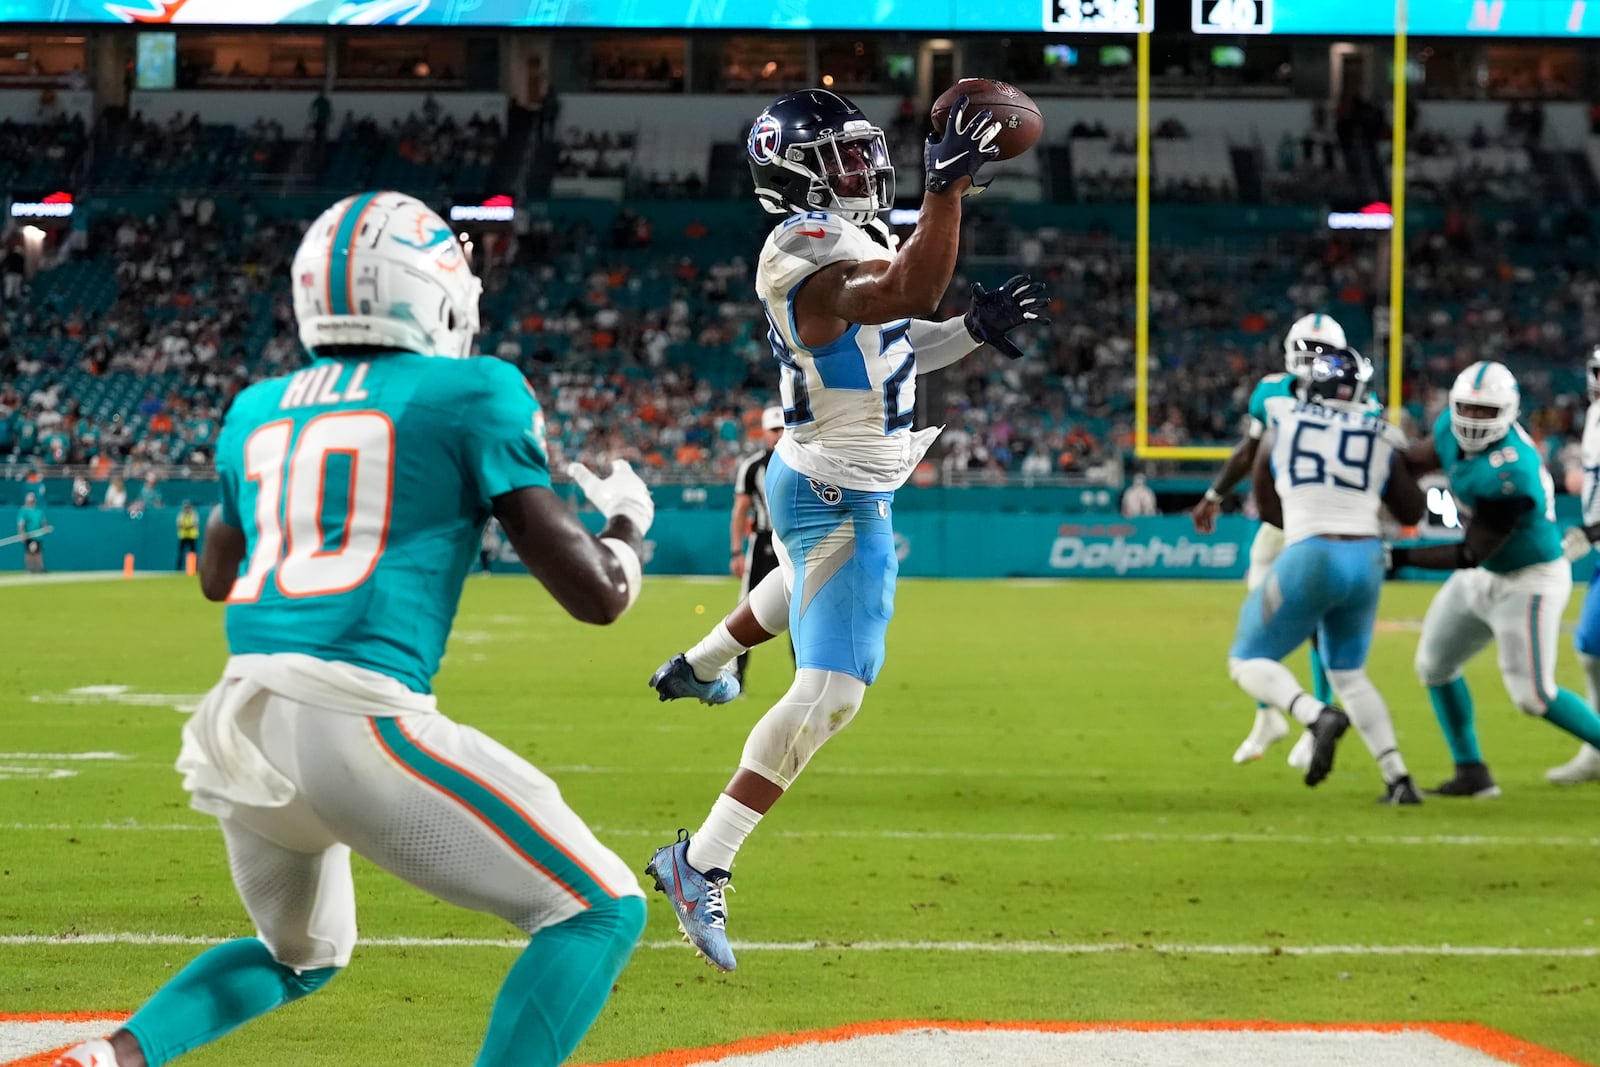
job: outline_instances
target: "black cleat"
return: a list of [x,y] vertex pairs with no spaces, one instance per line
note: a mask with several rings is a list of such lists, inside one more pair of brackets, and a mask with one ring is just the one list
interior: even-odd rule
[[1430,795],[1449,797],[1486,799],[1499,797],[1501,793],[1484,762],[1457,763],[1455,775],[1435,788],[1426,792]]
[[1398,806],[1407,805],[1419,805],[1423,803],[1422,797],[1409,775],[1405,775],[1388,784],[1386,793],[1377,799],[1377,804]]
[[1304,775],[1304,782],[1309,787],[1314,787],[1326,778],[1332,769],[1338,741],[1348,729],[1350,721],[1345,712],[1330,705],[1324,708],[1309,729],[1313,739],[1313,749],[1311,758]]

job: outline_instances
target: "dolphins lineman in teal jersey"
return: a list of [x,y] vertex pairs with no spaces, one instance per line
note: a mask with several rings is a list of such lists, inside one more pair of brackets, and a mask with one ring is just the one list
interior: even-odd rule
[[[510,750],[441,714],[430,691],[467,572],[492,514],[532,574],[579,621],[608,624],[629,609],[641,586],[640,545],[654,515],[651,497],[637,475],[620,460],[604,479],[576,464],[568,471],[608,520],[596,538],[551,489],[539,403],[516,368],[494,359],[471,358],[480,288],[461,243],[434,211],[407,195],[378,191],[344,199],[313,223],[292,264],[295,310],[310,365],[243,391],[228,414],[217,452],[222,501],[208,522],[199,571],[206,598],[227,603],[228,665],[186,728],[178,765],[196,808],[218,818],[234,880],[258,936],[228,942],[199,955],[115,1033],[65,1052],[57,1067],[158,1067],[328,983],[349,961],[357,937],[351,851],[444,901],[498,915],[531,937],[494,1001],[476,1067],[553,1067],[567,1057],[596,1018],[643,927],[645,908],[637,880],[564,802],[554,783]],[[376,1048],[355,1061],[389,1060],[393,1051]]]
[[1477,742],[1474,702],[1463,674],[1464,666],[1493,640],[1506,692],[1521,711],[1551,724],[1593,746],[1600,746],[1600,717],[1579,695],[1557,685],[1555,668],[1561,621],[1571,593],[1572,577],[1556,515],[1554,485],[1533,440],[1519,424],[1520,390],[1512,371],[1498,362],[1473,363],[1458,376],[1430,437],[1411,447],[1409,465],[1413,471],[1443,470],[1455,497],[1471,514],[1461,542],[1393,550],[1393,565],[1453,571],[1435,596],[1425,615],[1415,660],[1416,671],[1428,691],[1457,769],[1434,792],[1445,797],[1492,797],[1500,794]]

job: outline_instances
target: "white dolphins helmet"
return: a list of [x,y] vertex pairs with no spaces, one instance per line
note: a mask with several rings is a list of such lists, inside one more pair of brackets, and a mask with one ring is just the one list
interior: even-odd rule
[[1309,377],[1312,361],[1319,352],[1348,349],[1346,334],[1340,324],[1330,316],[1322,313],[1311,313],[1297,320],[1291,327],[1284,341],[1285,363],[1286,371],[1303,381]]
[[1600,400],[1600,345],[1596,345],[1592,349],[1586,363],[1587,394],[1590,400]]
[[479,325],[478,307],[482,286],[451,226],[420,200],[399,192],[376,191],[345,198],[323,213],[306,233],[292,262],[293,304],[302,344],[313,353],[325,346],[360,345],[454,358],[469,357]]
[[[1449,391],[1451,431],[1464,452],[1477,452],[1504,437],[1516,421],[1520,407],[1520,391],[1512,372],[1499,362],[1481,361],[1473,364],[1460,373]],[[1466,413],[1467,408],[1493,409],[1493,415],[1479,412]]]

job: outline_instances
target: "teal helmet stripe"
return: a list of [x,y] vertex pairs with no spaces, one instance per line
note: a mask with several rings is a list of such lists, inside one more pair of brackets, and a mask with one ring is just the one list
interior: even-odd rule
[[1487,370],[1491,364],[1487,361],[1483,361],[1478,364],[1478,372],[1473,383],[1474,390],[1482,388]]
[[351,308],[349,269],[350,258],[360,222],[367,209],[380,193],[373,191],[355,197],[343,214],[332,238],[328,271],[328,315],[348,315],[356,313]]

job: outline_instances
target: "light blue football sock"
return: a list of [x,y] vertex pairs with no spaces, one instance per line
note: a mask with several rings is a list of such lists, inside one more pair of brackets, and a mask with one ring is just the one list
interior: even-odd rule
[[340,968],[323,968],[298,973],[276,961],[263,941],[252,937],[221,944],[200,955],[154,995],[124,1026],[138,1041],[149,1067],[161,1067],[175,1058],[223,1036],[247,1022],[321,988]]
[[1555,699],[1550,702],[1544,717],[1550,723],[1593,746],[1600,747],[1600,715],[1575,693],[1564,688],[1559,688]]
[[1474,727],[1474,705],[1465,679],[1460,677],[1443,685],[1430,687],[1429,691],[1435,713],[1456,764],[1483,762]]
[[616,979],[633,952],[645,923],[645,904],[641,898],[629,896],[599,903],[563,922],[539,931],[513,966],[494,1003],[487,1034],[475,1067],[555,1067],[568,1057],[590,1027],[609,996]]
[[1319,703],[1328,704],[1333,701],[1334,695],[1324,662],[1317,645],[1314,640],[1309,647],[1310,667],[1313,685],[1313,696]]

